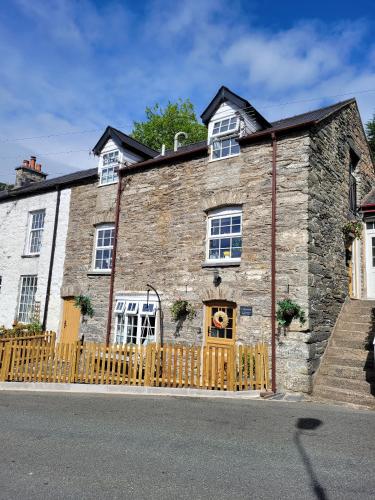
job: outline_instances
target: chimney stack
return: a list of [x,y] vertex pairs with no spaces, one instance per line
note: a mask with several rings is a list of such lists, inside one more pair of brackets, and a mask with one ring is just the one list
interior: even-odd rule
[[30,160],[24,160],[21,166],[16,168],[16,179],[15,188],[19,188],[37,182],[43,181],[47,178],[47,174],[43,173],[41,164],[36,163],[36,157],[31,155]]

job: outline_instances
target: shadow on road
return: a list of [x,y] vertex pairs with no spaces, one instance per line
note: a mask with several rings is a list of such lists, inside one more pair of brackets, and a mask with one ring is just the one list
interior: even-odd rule
[[303,433],[303,431],[315,430],[323,423],[321,420],[312,418],[299,418],[296,423],[296,427],[297,429],[294,436],[294,441],[300,454],[301,458],[306,470],[309,475],[311,484],[311,488],[317,499],[322,500],[328,500],[327,496],[324,489],[319,482],[309,457],[301,441],[301,436]]

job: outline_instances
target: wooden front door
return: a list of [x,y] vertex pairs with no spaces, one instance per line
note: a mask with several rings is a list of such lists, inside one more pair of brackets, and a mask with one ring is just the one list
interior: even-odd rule
[[221,301],[216,301],[206,305],[205,316],[205,336],[207,345],[218,345],[227,346],[235,344],[236,334],[236,306],[234,303]]
[[75,306],[75,298],[65,298],[64,303],[63,314],[61,332],[61,342],[70,343],[74,342],[78,340],[79,331],[81,315],[80,313],[80,309]]

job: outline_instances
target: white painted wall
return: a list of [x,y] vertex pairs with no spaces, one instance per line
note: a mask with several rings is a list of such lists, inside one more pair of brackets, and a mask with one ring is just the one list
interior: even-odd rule
[[[2,285],[0,293],[0,324],[10,328],[17,315],[20,286],[20,275],[38,275],[37,293],[35,299],[41,303],[41,322],[43,317],[52,243],[57,194],[55,191],[0,203],[0,276],[2,276]],[[60,208],[53,273],[52,277],[47,329],[58,331],[60,321],[62,301],[60,297],[60,290],[62,283],[65,254],[65,247],[69,217],[70,197],[70,189],[66,189],[61,192]],[[28,235],[28,224],[30,211],[40,210],[45,208],[46,214],[41,251],[39,256],[27,257],[23,256]]]
[[227,101],[222,103],[216,111],[212,117],[208,125],[208,142],[210,145],[213,127],[214,123],[221,120],[234,116],[238,111],[243,119],[244,129],[242,132],[243,136],[257,131],[262,128],[260,124],[248,114],[244,111],[243,111],[232,103]]

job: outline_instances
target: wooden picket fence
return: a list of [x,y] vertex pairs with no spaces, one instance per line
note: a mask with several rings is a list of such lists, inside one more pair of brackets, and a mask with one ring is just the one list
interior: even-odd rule
[[255,389],[267,389],[269,385],[268,350],[266,343],[252,346],[235,346],[225,347],[207,346],[203,347],[168,344],[161,346],[153,343],[145,347],[132,345],[123,346],[94,343],[81,343],[68,344],[49,342],[29,344],[23,344],[16,341],[6,343],[2,357],[0,371],[0,381],[44,382],[125,385],[140,386],[213,389],[239,391]]
[[50,345],[52,344],[55,345],[56,339],[56,333],[52,332],[42,332],[44,333],[22,336],[18,337],[0,336],[0,366],[1,368],[6,346],[8,344],[20,346]]

